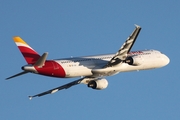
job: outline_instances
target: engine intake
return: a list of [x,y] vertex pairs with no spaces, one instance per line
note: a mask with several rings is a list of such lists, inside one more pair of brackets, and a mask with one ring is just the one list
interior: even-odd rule
[[128,57],[125,61],[125,63],[128,63],[130,65],[137,66],[141,64],[141,62],[140,64],[141,60],[135,56],[133,57]]
[[108,81],[105,79],[96,79],[98,80],[93,80],[89,82],[87,86],[93,89],[101,90],[107,88],[108,84]]

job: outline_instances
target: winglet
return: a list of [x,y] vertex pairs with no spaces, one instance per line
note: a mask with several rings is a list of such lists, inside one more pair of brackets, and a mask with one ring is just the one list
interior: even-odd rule
[[135,25],[137,28],[141,28],[139,25],[135,24]]
[[36,61],[37,62],[33,65],[36,66],[42,67],[44,64],[46,60],[48,53],[46,52]]
[[29,98],[31,101],[33,97],[31,96],[29,96]]

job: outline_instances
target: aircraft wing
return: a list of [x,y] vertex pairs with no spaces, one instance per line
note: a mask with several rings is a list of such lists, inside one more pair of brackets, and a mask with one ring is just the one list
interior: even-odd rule
[[91,78],[85,77],[74,81],[61,86],[54,88],[44,92],[31,96],[29,96],[29,98],[30,100],[35,97],[40,97],[48,94],[52,94],[58,91],[63,89],[67,89],[73,86],[81,83],[88,84],[89,82],[90,81],[95,79],[97,78]]
[[126,60],[127,56],[127,55],[130,51],[132,47],[136,40],[136,37],[137,39],[139,33],[141,29],[141,27],[137,25],[135,25],[136,27],[134,31],[132,33],[127,39],[125,42],[118,51],[115,55],[108,63],[105,67],[106,69],[106,67],[110,67],[114,65],[116,65],[120,63],[124,60]]
[[43,96],[48,94],[52,94],[58,91],[63,89],[67,89],[73,86],[81,83],[82,79],[78,79],[80,80],[76,80],[72,82],[66,84],[52,89],[41,93],[37,94],[33,96],[29,96],[30,101],[32,98],[37,97]]

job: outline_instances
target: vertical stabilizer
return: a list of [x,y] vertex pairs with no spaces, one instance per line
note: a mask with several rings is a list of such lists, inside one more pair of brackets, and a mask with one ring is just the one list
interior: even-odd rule
[[14,36],[16,37],[13,37],[14,42],[15,42],[23,56],[24,56],[25,59],[28,64],[34,64],[40,57],[40,55],[32,48],[24,41],[18,36]]

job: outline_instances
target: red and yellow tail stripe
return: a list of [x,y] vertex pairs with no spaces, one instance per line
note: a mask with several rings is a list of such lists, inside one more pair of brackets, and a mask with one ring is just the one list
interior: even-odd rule
[[32,48],[23,40],[18,36],[17,36],[13,37],[13,39],[14,41],[18,47],[20,51],[24,57],[28,64],[34,64],[40,57],[40,55]]

